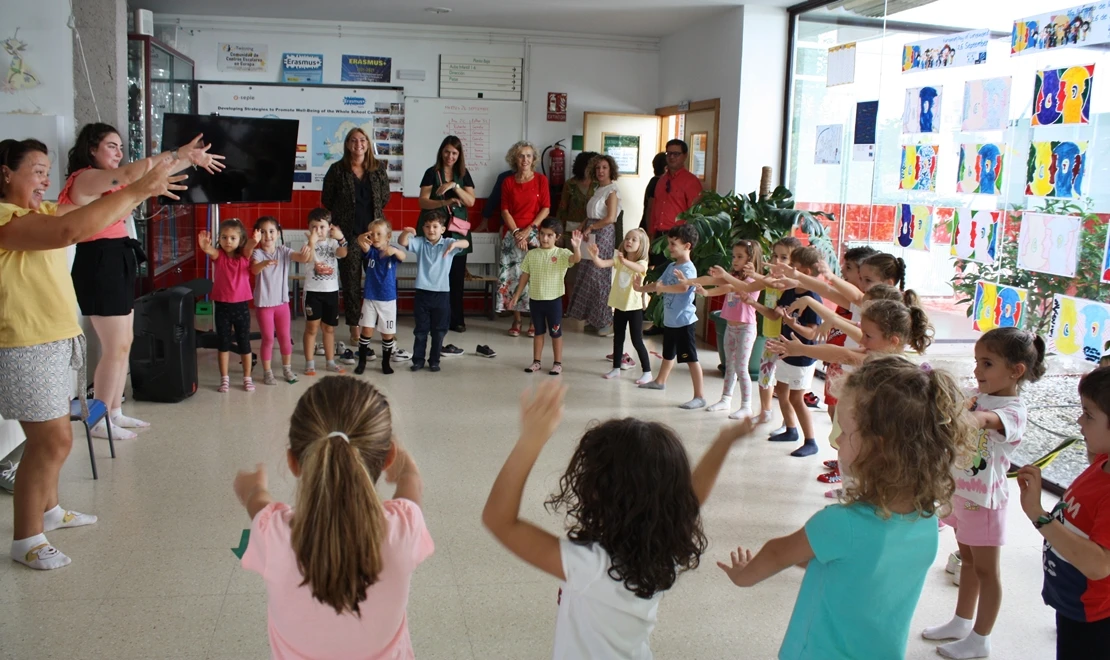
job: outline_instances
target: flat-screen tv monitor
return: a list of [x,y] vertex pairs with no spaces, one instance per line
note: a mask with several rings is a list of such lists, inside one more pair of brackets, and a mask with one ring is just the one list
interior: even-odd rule
[[[225,156],[225,170],[214,175],[200,169],[188,168],[181,173],[189,175],[183,183],[190,188],[180,193],[181,203],[199,204],[236,203],[289,202],[291,198],[299,124],[298,120],[252,118],[210,115],[169,114],[164,116],[162,143],[164,150],[174,149],[189,142],[198,134],[203,134],[203,143],[213,145],[209,152]],[[163,197],[159,202],[176,203]]]

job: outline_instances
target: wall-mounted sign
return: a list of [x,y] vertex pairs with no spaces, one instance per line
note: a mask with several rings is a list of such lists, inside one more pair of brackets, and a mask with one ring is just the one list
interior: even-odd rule
[[342,55],[341,80],[345,81],[369,83],[391,83],[391,57],[386,57],[359,55]]
[[248,72],[264,72],[267,67],[268,46],[264,44],[218,43],[217,69],[221,72],[229,71]]
[[567,122],[567,93],[547,92],[547,121]]
[[440,98],[457,98],[511,100],[518,101],[522,100],[523,81],[523,58],[444,55],[440,55]]
[[320,84],[323,82],[323,55],[318,54],[284,53],[282,59],[282,83]]
[[603,133],[603,152],[613,158],[617,164],[619,175],[637,175],[639,166],[640,144],[640,136]]

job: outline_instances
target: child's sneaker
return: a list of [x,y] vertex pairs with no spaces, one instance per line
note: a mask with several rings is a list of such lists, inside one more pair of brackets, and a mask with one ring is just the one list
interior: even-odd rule
[[627,354],[624,354],[622,358],[620,369],[625,370],[631,369],[637,366],[635,361]]
[[348,365],[352,365],[358,363],[354,353],[351,349],[345,349],[340,355],[338,361]]
[[452,344],[447,345],[442,347],[441,351],[442,355],[447,356],[458,356],[463,354],[463,350]]
[[833,484],[841,483],[842,479],[839,470],[834,470],[817,476],[817,480],[822,483]]
[[412,357],[411,353],[405,350],[400,348],[396,348],[393,352],[391,358],[391,362],[405,362],[410,361]]
[[814,394],[810,392],[806,392],[804,396],[804,401],[805,405],[811,408],[818,408],[820,405],[820,399]]
[[488,358],[492,358],[496,357],[496,352],[487,345],[478,345],[476,349],[476,354],[480,356]]
[[948,574],[958,575],[962,566],[962,559],[958,551],[951,553],[948,558],[945,570]]
[[322,342],[318,342],[315,347],[314,355],[319,356],[323,356],[326,354],[324,345]]
[[824,467],[830,470],[838,470],[839,465],[838,460],[834,459],[830,460],[827,460],[823,462]]

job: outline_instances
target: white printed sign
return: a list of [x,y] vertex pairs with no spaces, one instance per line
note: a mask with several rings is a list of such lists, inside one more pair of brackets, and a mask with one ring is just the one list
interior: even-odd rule
[[218,48],[217,69],[221,72],[233,71],[238,72],[263,72],[267,70],[268,48],[267,44],[219,43]]

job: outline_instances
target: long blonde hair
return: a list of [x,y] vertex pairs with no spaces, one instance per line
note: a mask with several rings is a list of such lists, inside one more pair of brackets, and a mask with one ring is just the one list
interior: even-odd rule
[[343,162],[349,170],[353,169],[353,154],[349,146],[349,142],[356,133],[361,135],[367,139],[367,149],[365,157],[361,165],[366,172],[376,171],[380,165],[374,153],[374,147],[369,137],[362,128],[351,128],[344,140],[344,149]]
[[[645,230],[638,227],[630,230],[626,233],[622,241],[620,250],[627,260],[638,262],[647,259],[649,254],[650,246],[650,240]],[[635,254],[631,256],[623,253],[623,244],[633,235],[637,236],[639,240],[639,248]]]
[[386,531],[384,509],[374,486],[394,446],[390,407],[386,397],[367,381],[347,376],[329,376],[308,389],[298,402],[290,421],[290,450],[300,469],[292,531],[292,544],[300,570],[315,599],[335,609],[337,614],[351,612],[358,615],[368,587],[376,583],[382,570],[382,547]]

